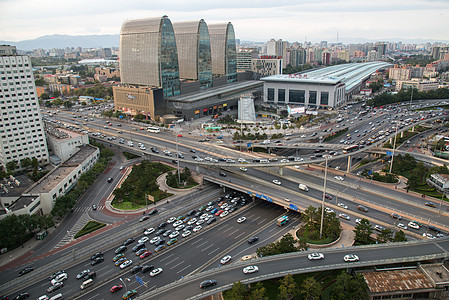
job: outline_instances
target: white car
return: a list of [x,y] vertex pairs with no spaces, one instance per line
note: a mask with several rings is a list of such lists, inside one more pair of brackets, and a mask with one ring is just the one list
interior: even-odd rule
[[196,226],[193,230],[193,232],[197,232],[201,230],[202,228],[202,226]]
[[357,224],[361,224],[361,219],[356,219],[355,222]]
[[177,231],[172,232],[169,236],[169,238],[174,238],[178,236],[179,234],[179,232]]
[[180,225],[175,228],[175,231],[180,231],[185,228],[185,225],[183,224]]
[[183,225],[183,221],[181,220],[179,220],[173,223],[173,227],[177,227],[181,225],[182,223]]
[[138,243],[144,243],[148,241],[149,239],[149,238],[145,236],[146,237],[142,237],[142,238],[138,240]]
[[326,207],[325,210],[325,212],[330,213],[334,213],[334,211],[330,208]]
[[197,219],[195,218],[193,218],[187,222],[187,225],[192,225],[197,222]]
[[287,163],[290,161],[287,159],[282,159],[281,158],[280,163]]
[[209,216],[209,214],[205,213],[201,215],[200,218],[202,220],[207,220]]
[[281,181],[277,180],[273,180],[273,183],[277,185],[281,185]]
[[230,213],[228,211],[224,211],[224,212],[220,214],[220,217],[225,217]]
[[409,222],[408,225],[408,227],[418,230],[420,229],[420,226],[417,224],[413,222]]
[[435,237],[431,234],[427,233],[423,233],[423,237],[427,238],[428,239],[435,239]]
[[144,233],[145,235],[149,235],[153,233],[155,230],[154,228],[149,228],[145,230]]
[[52,280],[51,279],[51,284],[54,285],[60,282],[62,282],[68,278],[68,277],[67,273],[62,273],[58,275]]
[[206,208],[206,212],[207,210],[208,212],[214,209],[214,206],[209,206]]
[[246,219],[246,217],[241,217],[236,221],[239,223],[243,223]]
[[399,223],[398,222],[397,227],[398,227],[405,230],[407,229],[407,226],[403,225],[405,224]]
[[227,203],[225,203],[221,205],[221,209],[224,209],[230,205]]
[[159,275],[161,272],[162,274],[163,269],[161,268],[157,268],[155,269],[150,272],[150,276],[153,277]]
[[343,219],[348,220],[350,220],[350,217],[347,215],[343,213],[340,213],[338,216]]
[[191,235],[191,231],[186,231],[182,234],[182,238],[183,236],[184,238],[190,235]]
[[240,167],[240,170],[243,172],[247,172],[248,169],[244,167]]
[[[336,166],[338,167],[335,167],[335,170],[340,170],[340,166]],[[343,141],[343,143],[346,141],[343,140],[339,142],[342,143]],[[337,177],[337,176],[336,175],[336,177]]]
[[155,237],[150,240],[151,245],[152,244],[153,244],[159,241],[160,240],[162,239],[158,236]]
[[359,261],[359,257],[357,255],[353,254],[349,254],[344,256],[344,261],[347,262],[352,262]]
[[334,179],[341,181],[344,181],[344,178],[341,176],[334,176]]
[[206,221],[204,219],[202,219],[198,220],[195,224],[196,225],[199,226],[197,225],[201,225]]
[[256,266],[247,266],[249,267],[245,267],[243,270],[243,273],[246,274],[248,274],[258,272],[259,268]]
[[168,224],[172,223],[176,221],[176,218],[174,217],[172,217],[168,219],[167,222]]
[[221,260],[220,263],[221,265],[222,263],[222,265],[227,263],[233,258],[229,255],[224,256]]
[[319,260],[324,258],[324,255],[321,253],[312,253],[308,255],[308,259],[311,260]]
[[344,208],[344,209],[348,209],[348,206],[343,203],[338,203],[338,206]]
[[132,264],[132,260],[127,260],[120,265],[120,269],[123,269],[131,265]]

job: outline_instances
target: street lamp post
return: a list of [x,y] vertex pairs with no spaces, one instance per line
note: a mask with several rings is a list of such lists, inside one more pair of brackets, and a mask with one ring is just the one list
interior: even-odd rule
[[[125,282],[125,281],[121,278],[118,279],[124,284],[126,291],[127,293],[128,291],[127,286]],[[129,281],[131,280],[127,278],[124,279],[127,279]]]
[[398,124],[397,120],[396,122],[395,135],[393,147],[393,151],[392,154],[390,167],[389,171],[390,175],[392,171],[393,162],[395,151],[396,142],[397,136]]
[[323,227],[324,219],[325,201],[326,190],[327,176],[328,162],[328,158],[331,156],[326,155],[322,156],[325,158],[325,166],[324,183],[322,201],[322,209],[321,216],[320,235],[320,240],[322,237]]
[[[178,142],[178,130],[175,131],[176,137],[176,151],[177,165],[178,181],[179,186],[181,184],[180,179],[180,168],[179,159]],[[176,128],[177,130],[177,127]]]

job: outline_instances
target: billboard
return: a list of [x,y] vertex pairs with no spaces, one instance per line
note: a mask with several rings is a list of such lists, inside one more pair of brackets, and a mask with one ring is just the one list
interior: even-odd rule
[[295,108],[290,108],[290,114],[304,114],[305,112],[305,107],[299,107]]

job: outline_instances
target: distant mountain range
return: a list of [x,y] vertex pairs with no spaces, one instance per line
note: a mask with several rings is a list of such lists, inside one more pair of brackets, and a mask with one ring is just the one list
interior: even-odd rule
[[[27,51],[40,48],[45,49],[73,47],[92,48],[98,48],[119,47],[119,34],[112,34],[110,35],[85,35],[81,36],[61,35],[47,35],[33,39],[16,42],[4,41],[0,41],[0,44],[4,44],[16,46],[18,50]],[[404,44],[421,44],[429,42],[432,43],[436,42],[449,43],[449,40],[417,39],[407,39],[395,38],[375,40],[376,39],[358,38],[347,38],[341,37],[338,41],[345,44],[354,43],[364,43],[369,42],[373,43],[378,41],[401,42]],[[241,44],[246,43],[251,43],[253,42],[241,40]],[[335,40],[328,40],[329,43],[335,43]]]

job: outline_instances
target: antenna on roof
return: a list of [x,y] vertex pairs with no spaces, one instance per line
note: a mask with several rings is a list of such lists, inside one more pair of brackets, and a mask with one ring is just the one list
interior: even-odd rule
[[337,29],[336,40],[338,44],[339,36],[339,32]]

